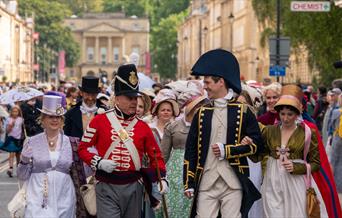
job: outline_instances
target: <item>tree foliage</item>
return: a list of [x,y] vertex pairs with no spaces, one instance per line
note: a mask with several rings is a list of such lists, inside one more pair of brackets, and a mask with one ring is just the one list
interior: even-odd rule
[[170,78],[174,79],[177,71],[177,29],[178,27],[187,15],[187,9],[189,5],[190,0],[175,0],[171,1],[165,0],[150,0],[150,7],[147,8],[147,12],[150,18],[152,28],[151,37],[152,57],[153,65],[157,67],[156,71],[160,74],[161,78]]
[[65,17],[71,16],[71,12],[67,6],[55,1],[35,0],[19,0],[19,14],[23,16],[23,15],[28,14],[33,14],[35,19],[35,31],[39,33],[38,56],[42,58],[46,57],[47,51],[46,47],[56,52],[61,50],[65,50],[66,54],[66,62],[69,67],[73,66],[77,61],[80,55],[79,46],[74,40],[71,34],[70,30],[62,25]]
[[135,15],[139,17],[142,17],[146,15],[146,13],[144,1],[140,0],[114,0],[116,1],[110,0],[103,0],[103,11],[106,12],[125,12],[126,15],[129,16]]
[[[290,9],[291,0],[281,0],[281,30],[282,34],[291,37],[291,46],[296,48],[303,44],[308,49],[309,55],[309,63],[312,69],[317,69],[320,73],[320,82],[326,85],[331,85],[332,80],[338,78],[342,78],[342,71],[334,69],[333,62],[341,59],[342,43],[341,37],[342,33],[342,26],[340,25],[342,20],[342,9],[338,8],[331,3],[331,12],[291,12]],[[253,0],[253,6],[259,21],[264,24],[266,24],[275,31],[276,13],[276,0]]]
[[157,66],[155,70],[157,70],[161,77],[166,78],[175,78],[177,62],[177,28],[184,18],[185,12],[177,14],[171,15],[166,18],[161,19],[158,25],[153,28],[152,41],[153,41],[152,46],[153,51],[154,65]]
[[103,0],[54,0],[61,3],[67,6],[72,12],[74,14],[79,16],[86,12],[101,12],[103,9]]
[[166,18],[171,15],[173,14],[177,14],[181,13],[188,8],[190,0],[175,0],[171,1],[167,0],[150,0],[150,5],[153,7],[148,8],[148,13],[151,19],[152,26],[156,26],[162,20],[160,19]]

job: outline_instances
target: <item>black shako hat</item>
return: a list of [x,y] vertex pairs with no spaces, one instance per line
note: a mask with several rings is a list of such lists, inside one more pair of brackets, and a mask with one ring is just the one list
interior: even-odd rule
[[119,66],[117,73],[115,76],[114,87],[114,92],[115,96],[123,95],[128,96],[139,96],[139,80],[138,78],[136,66],[133,64],[125,64],[127,65],[123,65]]
[[241,86],[240,75],[239,64],[235,56],[231,52],[221,49],[216,49],[207,52],[202,55],[197,61],[192,68],[192,75],[197,76],[195,75],[202,76],[215,76],[223,78],[228,84],[229,88],[233,89],[238,95],[241,91]]
[[79,85],[79,89],[84,92],[89,93],[98,93],[100,92],[99,83],[99,78],[94,76],[83,76],[82,79],[82,83],[80,87]]

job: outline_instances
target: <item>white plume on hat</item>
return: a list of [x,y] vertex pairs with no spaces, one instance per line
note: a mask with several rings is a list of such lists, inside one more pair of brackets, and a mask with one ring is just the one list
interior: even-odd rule
[[158,93],[154,100],[156,104],[157,104],[167,99],[177,100],[177,99],[176,95],[174,91],[170,89],[161,89]]
[[204,90],[202,85],[200,81],[194,80],[185,81],[179,80],[180,81],[173,82],[166,85],[167,86],[169,87],[177,93],[177,101],[182,109],[182,107],[183,107],[192,99],[196,96],[200,96],[204,94]]
[[242,83],[241,85],[243,90],[247,91],[254,105],[253,106],[253,107],[258,108],[263,104],[263,96],[260,90],[256,88],[250,86]]
[[138,54],[134,52],[132,52],[129,57],[129,63],[131,63],[135,65],[137,67],[139,64],[139,58],[140,58],[139,54]]

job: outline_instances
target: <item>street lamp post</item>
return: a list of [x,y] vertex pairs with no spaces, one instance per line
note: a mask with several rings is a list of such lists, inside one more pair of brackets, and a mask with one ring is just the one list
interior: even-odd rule
[[228,18],[230,23],[230,51],[233,52],[233,28],[234,16],[232,12],[231,12]]
[[[279,66],[280,64],[280,20],[281,18],[280,19],[281,14],[280,16],[281,11],[280,9],[281,5],[280,0],[277,0],[277,14],[276,37],[276,65]],[[277,76],[276,79],[277,82],[279,82],[279,76]]]

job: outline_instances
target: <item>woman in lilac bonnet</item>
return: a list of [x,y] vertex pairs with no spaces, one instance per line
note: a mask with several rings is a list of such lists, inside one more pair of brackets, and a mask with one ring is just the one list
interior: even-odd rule
[[41,123],[44,129],[44,132],[28,138],[24,144],[17,172],[18,178],[26,183],[27,187],[26,197],[27,201],[27,206],[25,212],[25,217],[29,217],[70,218],[75,217],[75,191],[73,183],[69,174],[70,168],[73,162],[71,146],[68,137],[63,134],[62,129],[64,122],[64,116],[65,111],[62,105],[62,98],[59,96],[53,96],[45,95],[43,98],[43,106],[41,112]]

